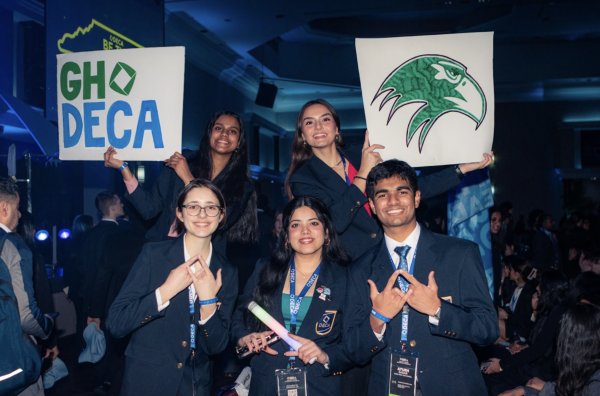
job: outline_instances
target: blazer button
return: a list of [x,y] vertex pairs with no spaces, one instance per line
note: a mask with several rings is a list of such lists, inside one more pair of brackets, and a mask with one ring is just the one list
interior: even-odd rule
[[187,342],[185,341],[183,341],[181,345],[183,346],[181,347],[186,347],[187,346]]
[[452,333],[452,336],[456,337],[456,333],[454,333],[456,332]]
[[352,213],[354,210],[354,208],[352,208],[351,211]]
[[443,332],[446,334],[447,336],[449,333],[447,330]]
[[410,342],[410,346],[413,347],[414,347],[418,344],[417,343],[415,340],[411,340]]
[[357,205],[361,206],[360,205],[360,201],[357,201]]
[[376,233],[372,233],[371,236],[371,238],[374,238],[372,239],[376,238],[377,234]]
[[180,369],[184,366],[183,365],[182,363],[178,363],[177,366],[178,369]]

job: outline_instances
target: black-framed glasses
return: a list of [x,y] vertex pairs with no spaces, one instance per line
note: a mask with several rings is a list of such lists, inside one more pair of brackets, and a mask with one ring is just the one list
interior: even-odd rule
[[199,205],[195,204],[185,204],[181,206],[186,209],[186,213],[190,216],[198,216],[203,209],[206,215],[210,217],[216,217],[220,212],[222,208],[216,205],[210,205],[203,207]]

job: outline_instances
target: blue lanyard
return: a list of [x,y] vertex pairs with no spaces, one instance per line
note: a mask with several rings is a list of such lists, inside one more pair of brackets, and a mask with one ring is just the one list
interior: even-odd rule
[[340,155],[342,160],[345,177],[346,183],[349,187],[351,184],[351,182],[346,171],[346,161],[344,157],[340,151],[338,151]]
[[[293,257],[290,267],[290,292],[289,296],[290,300],[290,332],[294,334],[296,333],[297,316],[299,312],[301,303],[304,297],[308,291],[312,286],[318,277],[320,272],[320,264],[315,270],[301,291],[296,300],[295,291],[295,260]],[[296,359],[294,357],[290,357],[290,361],[294,361]],[[293,352],[293,347],[289,349]]]
[[[515,310],[517,300],[516,295],[516,291],[520,289],[522,290],[524,286],[524,285],[515,290],[511,299],[511,303],[510,306],[511,312],[515,313],[514,312],[514,308]],[[520,298],[520,294],[519,292],[519,296]]]
[[[408,320],[409,314],[408,307],[409,306],[405,305],[402,311],[402,321],[401,336],[401,340],[404,344],[407,340],[408,328]],[[404,281],[402,277],[400,276],[396,279],[402,292],[406,293],[408,289],[408,282]],[[409,270],[409,274],[413,275],[415,264],[417,250],[417,246],[415,246],[415,252],[413,256]],[[391,255],[388,249],[388,253],[394,272],[397,268],[393,260]]]
[[190,346],[192,350],[194,350],[196,345],[195,344],[195,336],[196,328],[195,321],[194,298],[191,286],[191,284],[189,288],[188,286],[189,305],[190,309]]

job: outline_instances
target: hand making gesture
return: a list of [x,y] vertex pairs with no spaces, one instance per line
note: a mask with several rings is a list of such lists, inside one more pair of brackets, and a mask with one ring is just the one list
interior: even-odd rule
[[434,316],[437,310],[441,305],[441,301],[437,294],[438,292],[438,287],[434,277],[434,271],[430,272],[427,286],[420,283],[414,276],[403,270],[399,270],[401,275],[410,283],[409,288],[409,293],[412,289],[412,293],[408,298],[408,305],[417,311],[430,316]]
[[[391,276],[382,292],[378,291],[377,287],[373,281],[369,279],[368,282],[370,286],[370,296],[372,303],[373,309],[382,315],[390,319],[395,317],[400,312],[413,292],[409,289],[407,293],[403,293],[399,288],[394,288],[394,284],[400,274],[400,270],[396,270]],[[384,322],[377,318],[371,315],[371,326],[374,331],[380,334],[383,328]]]

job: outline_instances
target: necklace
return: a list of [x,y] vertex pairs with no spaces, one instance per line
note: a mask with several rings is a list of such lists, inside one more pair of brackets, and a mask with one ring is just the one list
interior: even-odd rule
[[334,168],[335,168],[341,164],[343,160],[342,158],[336,165],[332,166],[329,167]]
[[301,274],[305,280],[306,277],[308,276],[303,273],[297,268],[296,267],[297,272]]

